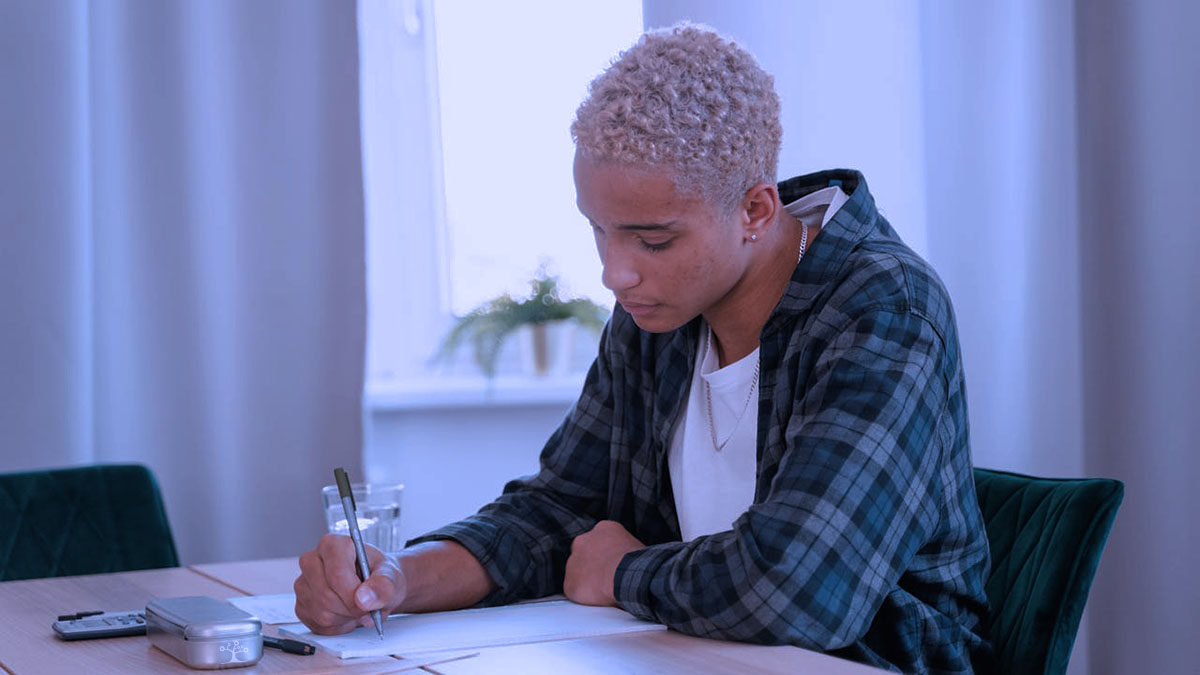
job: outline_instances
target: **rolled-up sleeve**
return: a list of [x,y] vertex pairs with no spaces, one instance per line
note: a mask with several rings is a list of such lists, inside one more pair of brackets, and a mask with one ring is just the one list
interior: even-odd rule
[[436,540],[453,540],[464,546],[477,558],[497,587],[481,604],[499,604],[561,592],[565,565],[573,538],[590,530],[604,515],[609,469],[609,443],[612,430],[613,384],[607,351],[611,324],[602,334],[599,355],[590,368],[581,395],[541,451],[539,472],[533,476],[508,482],[502,495],[472,516],[412,540],[407,545]]

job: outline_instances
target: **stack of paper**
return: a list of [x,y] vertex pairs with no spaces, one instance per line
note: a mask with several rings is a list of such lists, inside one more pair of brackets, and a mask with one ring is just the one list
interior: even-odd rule
[[415,654],[447,650],[460,650],[662,629],[666,626],[640,620],[617,608],[579,605],[566,599],[542,602],[424,614],[399,614],[391,616],[384,624],[384,639],[380,639],[374,627],[357,629],[350,633],[337,636],[316,636],[301,624],[280,626],[281,631],[303,641],[317,645],[342,658],[389,655],[411,656]]
[[273,595],[239,596],[228,598],[228,602],[260,619],[265,624],[276,624],[295,623],[300,622],[294,611],[296,599],[294,594],[277,594]]

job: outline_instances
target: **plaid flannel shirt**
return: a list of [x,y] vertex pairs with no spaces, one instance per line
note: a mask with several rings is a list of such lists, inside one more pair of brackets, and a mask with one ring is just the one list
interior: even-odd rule
[[811,244],[761,334],[756,487],[753,504],[727,531],[681,543],[667,460],[670,435],[685,398],[697,351],[698,320],[664,335],[642,332],[618,304],[580,397],[542,451],[538,474],[508,483],[500,497],[473,516],[414,541],[453,539],[473,552],[497,586],[486,605],[561,592],[571,541],[603,519],[616,520],[648,546],[623,557],[614,580],[614,596],[626,611],[692,635],[767,644],[794,644],[905,672],[968,672],[991,657],[979,624],[988,609],[984,587],[989,565],[988,543],[975,492],[969,454],[966,399],[955,320],[947,293],[932,269],[901,241],[877,210],[861,173],[839,169],[791,179],[778,186],[784,204],[835,183],[851,196]]

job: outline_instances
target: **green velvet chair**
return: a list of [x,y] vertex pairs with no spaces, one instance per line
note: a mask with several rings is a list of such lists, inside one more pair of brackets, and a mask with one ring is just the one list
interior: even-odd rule
[[109,572],[178,566],[178,556],[156,481],[148,468],[138,465],[101,465],[0,475],[0,581]]
[[998,656],[999,672],[1032,675],[1065,673],[1088,592],[1123,494],[1123,483],[1108,479],[1051,479],[977,468],[975,472],[976,488],[991,548],[992,570],[985,588],[991,604],[990,635]]

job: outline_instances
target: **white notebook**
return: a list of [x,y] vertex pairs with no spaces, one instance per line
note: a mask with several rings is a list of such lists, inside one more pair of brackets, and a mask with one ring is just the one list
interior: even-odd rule
[[507,645],[662,629],[666,626],[641,620],[618,608],[585,606],[566,600],[552,600],[541,602],[423,614],[399,614],[389,617],[384,624],[384,639],[380,639],[374,627],[362,628],[340,636],[324,636],[313,634],[302,623],[280,626],[280,631],[324,649],[342,658],[390,655],[408,656],[446,650],[465,650]]
[[265,624],[287,624],[300,622],[294,611],[296,600],[295,594],[274,594],[270,595],[242,596],[229,597],[227,601],[240,609],[254,615]]

